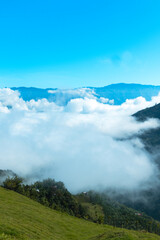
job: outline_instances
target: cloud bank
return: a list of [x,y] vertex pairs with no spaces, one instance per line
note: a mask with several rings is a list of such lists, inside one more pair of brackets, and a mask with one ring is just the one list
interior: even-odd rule
[[[132,100],[128,100],[119,106],[107,104],[108,100],[99,101],[93,96],[88,95],[81,97],[72,99],[65,105],[62,104],[58,105],[45,99],[39,100],[24,101],[20,96],[19,92],[6,88],[0,90],[0,169],[10,169],[23,176],[29,176],[35,179],[39,179],[51,177],[64,182],[66,186],[70,191],[75,192],[91,189],[115,188],[120,189],[141,189],[156,180],[156,168],[148,153],[144,149],[143,144],[134,136],[138,133],[151,128],[155,128],[159,126],[159,122],[155,119],[151,119],[143,123],[137,122],[131,115],[141,109],[152,106],[160,101],[160,95],[153,97],[150,103],[141,97]],[[119,139],[127,139],[122,141]],[[73,89],[69,94],[72,94]]]

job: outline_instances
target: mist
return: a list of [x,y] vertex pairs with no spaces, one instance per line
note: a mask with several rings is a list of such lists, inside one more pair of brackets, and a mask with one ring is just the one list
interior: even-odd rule
[[[160,126],[159,120],[154,119],[150,119],[144,122],[137,122],[131,115],[140,110],[158,103],[160,103],[160,95],[153,97],[151,101],[147,101],[141,97],[131,100],[127,100],[121,105],[112,105],[113,101],[104,98],[99,101],[93,93],[88,94],[83,91],[83,98],[81,97],[70,99],[67,104],[63,104],[64,100],[58,105],[54,102],[50,102],[46,99],[25,101],[21,98],[19,92],[6,88],[0,90],[0,160],[0,169],[9,169],[24,177],[27,177],[33,180],[42,179],[50,177],[58,181],[63,181],[66,187],[72,192],[86,191],[92,189],[100,189],[113,188],[121,190],[134,190],[138,191],[147,188],[157,181],[158,177],[157,168],[151,156],[145,149],[143,143],[136,137],[138,133]],[[75,95],[74,90],[68,90],[70,95]],[[67,90],[65,93],[67,98]]]

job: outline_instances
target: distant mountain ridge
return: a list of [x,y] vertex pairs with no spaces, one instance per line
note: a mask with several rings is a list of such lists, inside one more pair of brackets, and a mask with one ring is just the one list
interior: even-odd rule
[[125,99],[132,99],[136,98],[140,96],[144,97],[147,101],[151,100],[151,97],[154,96],[158,95],[158,94],[160,91],[160,86],[148,85],[135,84],[131,84],[119,83],[120,84],[115,84],[109,85],[105,87],[101,88],[95,88],[95,92],[101,96],[102,97],[106,97],[110,99],[114,99],[114,103],[117,105],[121,104],[127,100]]
[[14,90],[18,90],[19,91],[21,96],[25,101],[29,101],[32,99],[36,100],[44,98],[48,99],[48,101],[53,102],[55,102],[60,105],[62,104],[66,104],[72,99],[79,98],[83,98],[87,96],[94,97],[98,99],[105,98],[112,100],[114,99],[114,103],[115,105],[119,105],[126,101],[126,99],[131,99],[136,98],[140,96],[144,97],[147,101],[151,100],[152,96],[157,96],[160,91],[160,86],[148,85],[134,84],[130,84],[120,83],[118,84],[113,84],[103,87],[92,87],[80,88],[65,90],[54,88],[49,88],[45,89],[30,87],[31,88],[21,87],[14,87],[10,89]]

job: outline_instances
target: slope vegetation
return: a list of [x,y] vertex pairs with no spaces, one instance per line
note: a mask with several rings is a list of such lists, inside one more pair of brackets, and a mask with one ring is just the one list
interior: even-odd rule
[[[160,223],[156,221],[150,217],[133,209],[128,208],[124,205],[118,203],[109,198],[106,193],[100,193],[93,191],[82,193],[75,196],[73,195],[67,190],[62,182],[57,182],[53,179],[48,179],[41,181],[35,182],[34,184],[28,185],[23,184],[23,179],[15,175],[16,176],[12,178],[8,178],[3,182],[2,186],[8,190],[12,190],[23,195],[28,197],[52,209],[67,213],[73,216],[85,219],[97,223],[101,224],[103,223],[111,225],[115,227],[122,227],[127,229],[138,230],[145,230],[153,233],[160,234]],[[1,170],[3,178],[5,173],[7,174],[9,172]]]
[[121,239],[128,240],[145,239],[156,240],[160,239],[160,236],[152,234],[141,232],[132,231],[111,227],[112,226],[94,224],[88,221],[82,220],[54,210],[52,210],[26,197],[12,191],[0,188],[0,239],[16,239],[14,240],[23,239],[33,239],[52,240],[50,239],[59,240],[82,240],[80,239],[89,240]]
[[[151,152],[155,152],[155,150],[159,150],[160,144],[160,127],[157,127],[159,128],[149,130],[144,132],[144,133],[140,135],[140,137],[144,143],[148,151],[149,150]],[[142,122],[148,119],[153,118],[160,119],[160,104],[158,104],[154,106],[140,111],[133,115],[138,121],[142,121]]]

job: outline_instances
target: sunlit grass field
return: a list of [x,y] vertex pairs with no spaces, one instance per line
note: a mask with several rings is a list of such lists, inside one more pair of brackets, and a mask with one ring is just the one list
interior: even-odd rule
[[4,189],[0,187],[0,239],[25,239],[60,240],[104,240],[108,239],[113,240],[120,240],[118,239],[129,240],[143,239],[145,240],[160,239],[160,236],[143,232],[131,231],[123,229],[115,228],[111,226],[97,224],[67,215],[67,214],[52,210],[28,198],[9,190]]

